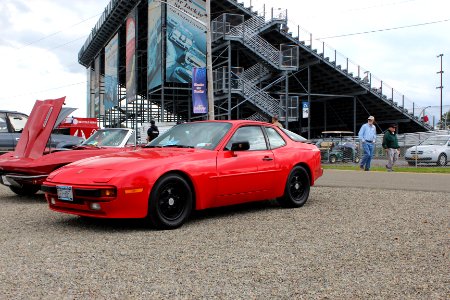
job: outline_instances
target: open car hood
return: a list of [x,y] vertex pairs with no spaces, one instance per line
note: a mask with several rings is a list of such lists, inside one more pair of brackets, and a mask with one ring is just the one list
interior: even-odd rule
[[42,156],[43,154],[52,131],[60,123],[71,113],[76,109],[72,108],[62,108],[66,97],[63,97],[58,99],[42,100],[37,100],[25,126],[21,134],[13,155],[18,158],[24,157],[25,158],[31,158],[35,159]]

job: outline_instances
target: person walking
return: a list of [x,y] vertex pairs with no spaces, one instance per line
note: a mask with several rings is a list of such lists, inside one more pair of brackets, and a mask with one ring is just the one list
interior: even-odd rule
[[159,136],[159,130],[157,126],[155,125],[155,121],[153,120],[150,121],[151,126],[148,128],[147,133],[147,142],[151,142],[154,139]]
[[282,124],[279,122],[279,118],[278,115],[274,115],[272,118],[272,122],[271,123],[281,128],[283,128]]
[[371,162],[373,155],[375,146],[376,138],[376,129],[374,123],[375,118],[369,115],[367,124],[362,125],[359,131],[358,136],[363,149],[364,153],[363,157],[360,163],[360,169],[362,170],[369,171],[371,166]]
[[390,172],[394,171],[393,167],[395,163],[398,159],[400,151],[399,150],[398,140],[396,132],[397,125],[395,124],[390,124],[383,137],[382,147],[385,149],[388,162],[386,166],[388,172]]

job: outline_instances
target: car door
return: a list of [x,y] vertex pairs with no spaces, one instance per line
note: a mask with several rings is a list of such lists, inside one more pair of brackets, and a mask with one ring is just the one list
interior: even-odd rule
[[[228,142],[223,150],[219,151],[217,160],[218,186],[218,201],[223,201],[223,205],[228,204],[263,199],[264,195],[271,194],[274,184],[274,166],[275,168],[274,156],[267,144],[267,140],[265,134],[260,126],[244,126],[237,129]],[[250,146],[248,150],[236,151],[231,150],[232,143],[238,142],[249,142]]]
[[0,152],[4,152],[11,151],[14,149],[14,145],[13,136],[9,129],[9,128],[7,120],[7,114],[5,113],[0,113]]

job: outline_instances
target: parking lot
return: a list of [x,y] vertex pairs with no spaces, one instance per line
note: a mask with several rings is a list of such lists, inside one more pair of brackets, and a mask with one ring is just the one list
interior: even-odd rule
[[450,292],[449,252],[450,176],[437,174],[412,174],[326,170],[316,187],[312,188],[310,198],[304,207],[296,209],[282,209],[273,201],[197,212],[182,228],[170,231],[156,231],[148,228],[144,222],[125,220],[94,220],[55,213],[48,209],[42,194],[31,197],[18,197],[3,186],[0,187],[1,208],[0,213],[0,294],[3,299],[100,299],[232,298],[283,299],[304,298],[359,299],[376,298],[419,299],[447,299]]

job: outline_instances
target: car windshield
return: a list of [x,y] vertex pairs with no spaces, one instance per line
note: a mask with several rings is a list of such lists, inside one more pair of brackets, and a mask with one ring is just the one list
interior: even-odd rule
[[449,139],[449,137],[445,136],[434,136],[427,139],[428,140],[423,141],[421,145],[439,145],[441,146],[446,144]]
[[196,123],[186,123],[177,125],[172,128],[149,143],[146,147],[166,147],[189,148],[193,148],[214,149],[222,139],[231,127],[231,123],[221,122],[200,122]]
[[284,128],[281,128],[283,132],[289,136],[289,138],[293,140],[293,141],[302,142],[306,141],[307,139],[295,133]]
[[124,144],[124,140],[127,136],[129,130],[117,128],[118,129],[101,129],[97,131],[85,141],[80,145],[85,146],[109,147],[118,147]]

